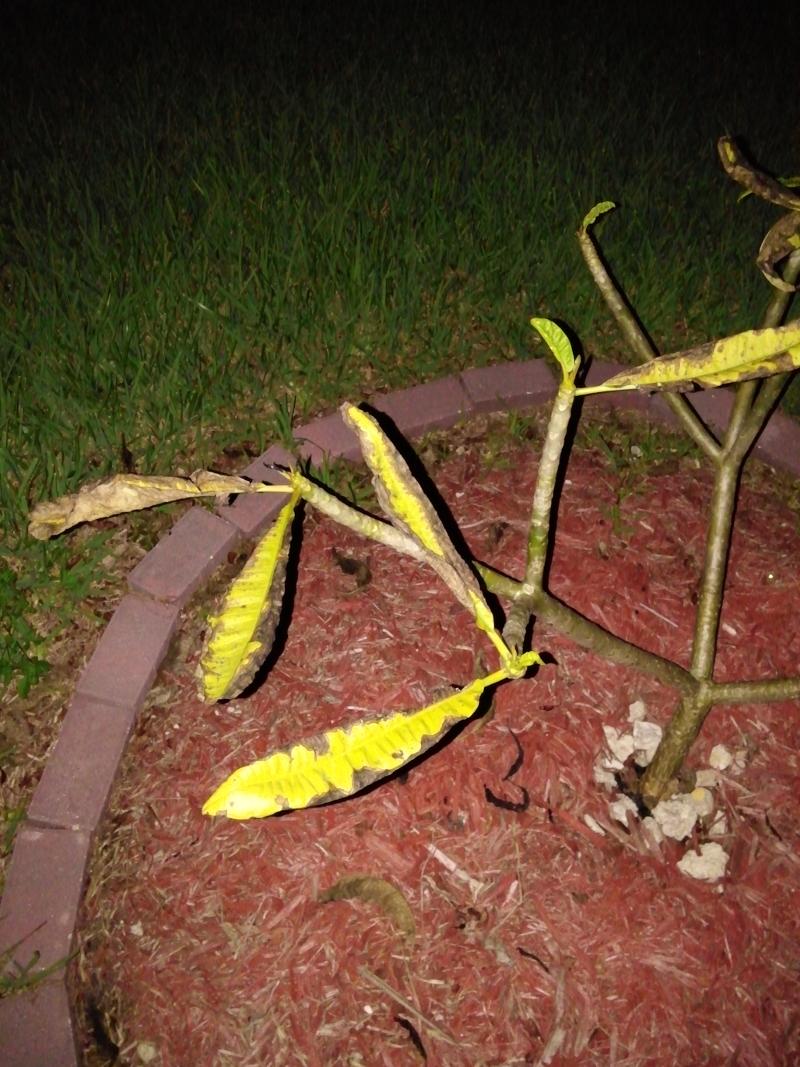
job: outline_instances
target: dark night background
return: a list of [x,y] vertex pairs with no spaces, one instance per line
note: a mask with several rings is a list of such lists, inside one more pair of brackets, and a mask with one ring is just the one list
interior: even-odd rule
[[582,216],[599,200],[614,199],[621,209],[601,225],[602,249],[663,353],[757,324],[770,293],[752,261],[776,210],[752,199],[742,205],[715,157],[719,135],[734,134],[763,168],[782,176],[800,172],[798,4],[786,4],[380,3],[90,3],[29,0],[2,6],[3,68],[0,83],[0,347],[8,434],[0,448],[12,470],[13,493],[0,501],[21,526],[29,502],[118,467],[122,441],[142,466],[164,468],[216,428],[222,437],[238,431],[223,423],[234,408],[269,437],[275,402],[300,415],[323,410],[365,389],[426,380],[458,367],[540,354],[527,323],[531,313],[560,318],[571,325],[588,351],[621,358],[620,341],[580,258],[573,235]]
[[[432,106],[449,93],[454,110],[473,79],[503,102],[522,108],[540,74],[560,73],[548,88],[566,114],[590,93],[602,115],[604,99],[622,87],[635,108],[649,97],[659,99],[665,125],[684,128],[690,145],[708,121],[716,122],[715,132],[747,133],[729,126],[759,114],[768,131],[781,126],[786,139],[787,160],[798,147],[798,66],[796,50],[800,20],[796,4],[703,3],[683,4],[409,3],[398,5],[371,2],[270,4],[197,2],[132,4],[25,0],[2,5],[5,107],[40,106],[65,126],[125,103],[124,83],[143,73],[162,81],[165,110],[185,105],[181,87],[201,110],[204,93],[223,91],[235,84],[249,88],[253,110],[269,111],[276,103],[258,94],[278,76],[288,94],[329,91],[353,80],[405,83],[430,93]],[[533,133],[538,116],[526,116]],[[749,131],[756,146],[762,131]]]

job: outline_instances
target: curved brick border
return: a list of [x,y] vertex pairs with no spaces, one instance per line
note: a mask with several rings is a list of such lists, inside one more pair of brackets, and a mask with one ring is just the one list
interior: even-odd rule
[[[127,740],[178,623],[181,607],[238,542],[262,532],[281,508],[280,496],[244,496],[213,514],[199,507],[187,512],[129,575],[128,589],[81,675],[55,745],[16,839],[0,907],[0,950],[21,941],[16,956],[24,961],[37,951],[43,968],[70,954],[91,850]],[[403,434],[413,438],[430,429],[450,427],[465,415],[544,404],[552,400],[556,383],[546,364],[538,360],[470,370],[435,382],[369,398],[372,405],[389,416]],[[0,1045],[4,1067],[79,1067],[65,971],[61,970],[33,992],[0,1000]],[[297,429],[302,456],[318,463],[325,457],[359,459],[355,437],[336,412]],[[800,426],[779,413],[772,418],[756,449],[761,458],[800,477]],[[593,401],[636,410],[662,421],[674,421],[662,398],[623,393]],[[724,425],[731,406],[731,392],[717,390],[693,394],[692,400],[700,415],[711,425]],[[290,460],[284,450],[274,445],[242,472],[257,480],[275,479],[269,465]],[[589,371],[588,384],[600,382],[623,368],[616,364],[595,362]]]

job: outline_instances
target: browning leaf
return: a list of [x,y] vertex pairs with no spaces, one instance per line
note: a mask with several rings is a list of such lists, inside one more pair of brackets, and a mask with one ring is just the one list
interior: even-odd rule
[[776,264],[800,247],[800,211],[793,211],[780,218],[766,234],[758,253],[757,265],[769,282],[775,287],[783,291],[790,292],[798,291],[800,286],[787,283],[774,268]]
[[200,660],[203,698],[209,702],[238,695],[250,682],[272,647],[283,595],[292,519],[300,494],[295,490],[268,532],[263,536],[240,573],[224,595],[218,613],[209,617],[209,628]]
[[261,492],[291,492],[291,486],[252,483],[242,478],[201,470],[195,472],[188,478],[131,474],[121,474],[81,487],[77,493],[65,495],[51,502],[43,502],[35,506],[31,512],[28,530],[31,536],[40,540],[49,539],[80,523],[147,508],[182,499],[212,495]]
[[427,557],[460,601],[472,610],[473,606],[467,590],[482,598],[481,589],[476,577],[453,544],[434,507],[417,482],[406,462],[372,416],[351,404],[345,404],[342,408],[343,418],[354,430],[359,438],[365,461],[372,471],[374,484],[381,507],[395,525],[415,538],[426,551]]
[[372,472],[374,484],[380,505],[395,526],[415,539],[421,547],[429,564],[449,587],[457,599],[471,611],[478,627],[487,634],[504,662],[509,661],[511,654],[495,626],[493,614],[484,596],[475,572],[455,547],[434,507],[414,477],[407,463],[373,417],[353,404],[345,403],[341,409],[344,420],[357,434],[365,461]]
[[[286,809],[298,809],[349,796],[405,764],[435,743],[456,722],[471,717],[478,708],[482,694],[487,688],[513,676],[509,667],[475,680],[461,690],[420,710],[395,713],[378,719],[357,721],[346,728],[336,728],[273,753],[267,757],[234,771],[204,804],[203,813],[211,816],[221,814],[234,819],[264,818]],[[523,670],[539,659],[534,651],[517,656],[515,664]]]
[[745,157],[733,139],[726,136],[718,141],[718,152],[724,169],[732,179],[759,198],[794,211],[800,211],[800,197],[778,181],[755,168]]
[[664,390],[683,391],[696,384],[708,388],[787,371],[800,365],[800,320],[796,320],[781,327],[756,329],[704,344],[668,357],[659,357],[631,370],[616,375],[601,385],[577,389],[577,395],[583,395],[617,390],[640,389],[649,391]]

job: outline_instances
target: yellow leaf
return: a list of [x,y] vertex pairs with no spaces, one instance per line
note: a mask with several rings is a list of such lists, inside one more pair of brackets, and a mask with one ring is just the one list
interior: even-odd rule
[[616,375],[599,386],[577,389],[577,395],[629,389],[679,391],[689,389],[695,384],[707,388],[770,375],[800,366],[800,320],[778,328],[755,329],[685,351],[669,357],[662,357],[648,362],[639,367]]
[[383,432],[374,418],[354,405],[345,403],[342,408],[343,417],[358,435],[365,461],[373,472],[381,505],[394,522],[415,537],[429,552],[442,557],[455,550],[434,509],[420,489],[405,461]]
[[[423,709],[411,712],[398,712],[377,720],[356,722],[348,727],[331,730],[234,771],[204,804],[203,813],[209,815],[223,814],[232,819],[261,818],[288,809],[297,809],[351,795],[406,763],[436,742],[455,722],[471,717],[477,709],[484,689],[510,677],[508,670],[502,669],[471,683],[461,690]],[[527,653],[516,659],[527,666],[539,661],[535,653]]]
[[472,612],[480,629],[486,631],[504,660],[511,654],[494,626],[492,614],[475,573],[455,547],[435,509],[417,482],[406,462],[372,416],[352,404],[344,404],[341,409],[343,417],[358,435],[365,461],[373,473],[373,480],[380,505],[395,526],[416,539],[425,552],[427,562],[445,582],[460,602]]
[[285,578],[285,567],[289,549],[289,530],[300,494],[296,489],[270,529],[260,541],[247,562],[224,596],[219,613],[209,618],[210,627],[200,661],[203,697],[208,702],[236,696],[249,684],[271,648],[280,609]]

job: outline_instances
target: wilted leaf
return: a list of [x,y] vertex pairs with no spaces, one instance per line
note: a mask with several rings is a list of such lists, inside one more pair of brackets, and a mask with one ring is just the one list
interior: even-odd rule
[[291,523],[300,495],[296,489],[270,529],[259,542],[250,558],[225,594],[218,613],[208,618],[210,626],[200,661],[203,697],[207,702],[237,696],[250,682],[270,651],[279,615],[285,582],[286,561],[288,557]]
[[696,384],[708,388],[791,370],[800,365],[800,320],[778,328],[756,329],[702,345],[671,356],[650,361],[637,368],[618,374],[599,386],[577,389],[578,395],[629,389],[682,391]]
[[343,417],[358,435],[365,461],[372,471],[373,481],[381,508],[398,528],[416,539],[424,551],[426,560],[445,582],[459,601],[473,613],[478,627],[487,633],[504,660],[510,654],[494,624],[494,618],[474,572],[455,547],[435,509],[417,482],[403,458],[372,416],[352,404],[344,404],[341,409]]
[[759,268],[770,283],[781,291],[792,292],[797,291],[800,286],[787,283],[774,268],[776,264],[800,247],[800,211],[792,211],[779,219],[767,233],[760,248],[756,262]]
[[800,211],[800,197],[778,181],[755,168],[744,156],[732,138],[723,136],[718,142],[718,152],[725,171],[731,178],[754,195],[762,199],[794,211]]
[[562,329],[553,321],[545,318],[531,318],[530,323],[539,333],[547,344],[551,352],[561,367],[564,381],[573,380],[577,363],[569,339]]
[[354,430],[359,438],[365,461],[373,473],[373,479],[381,507],[397,526],[416,538],[429,553],[459,564],[464,563],[453,545],[434,508],[417,483],[406,462],[372,416],[352,404],[343,404],[341,411],[344,419]]
[[383,910],[393,923],[406,937],[413,938],[415,934],[415,923],[412,911],[401,891],[384,878],[367,875],[344,876],[331,887],[321,893],[318,898],[320,902],[326,902],[357,898],[376,905]]
[[[484,689],[511,677],[505,668],[470,683],[461,690],[421,710],[395,713],[372,721],[358,721],[345,728],[331,730],[234,771],[204,804],[203,813],[209,815],[223,814],[232,819],[262,818],[286,809],[298,809],[349,796],[400,767],[430,747],[457,721],[467,719],[476,712]],[[518,661],[529,665],[539,660],[535,653],[525,653]]]
[[54,501],[40,503],[32,509],[28,530],[31,536],[40,540],[49,539],[80,523],[147,508],[182,499],[225,494],[273,492],[289,493],[291,486],[252,483],[242,478],[205,471],[195,471],[189,478],[127,474],[118,474],[99,482],[84,486],[76,493],[63,496]]
[[599,217],[611,210],[616,209],[616,203],[609,201],[605,201],[597,204],[587,213],[582,222],[581,229],[584,233],[592,226]]
[[[800,176],[782,176],[775,179],[779,184],[786,188],[796,188],[800,187]],[[744,189],[737,197],[737,203],[742,201],[753,195],[748,189]]]

